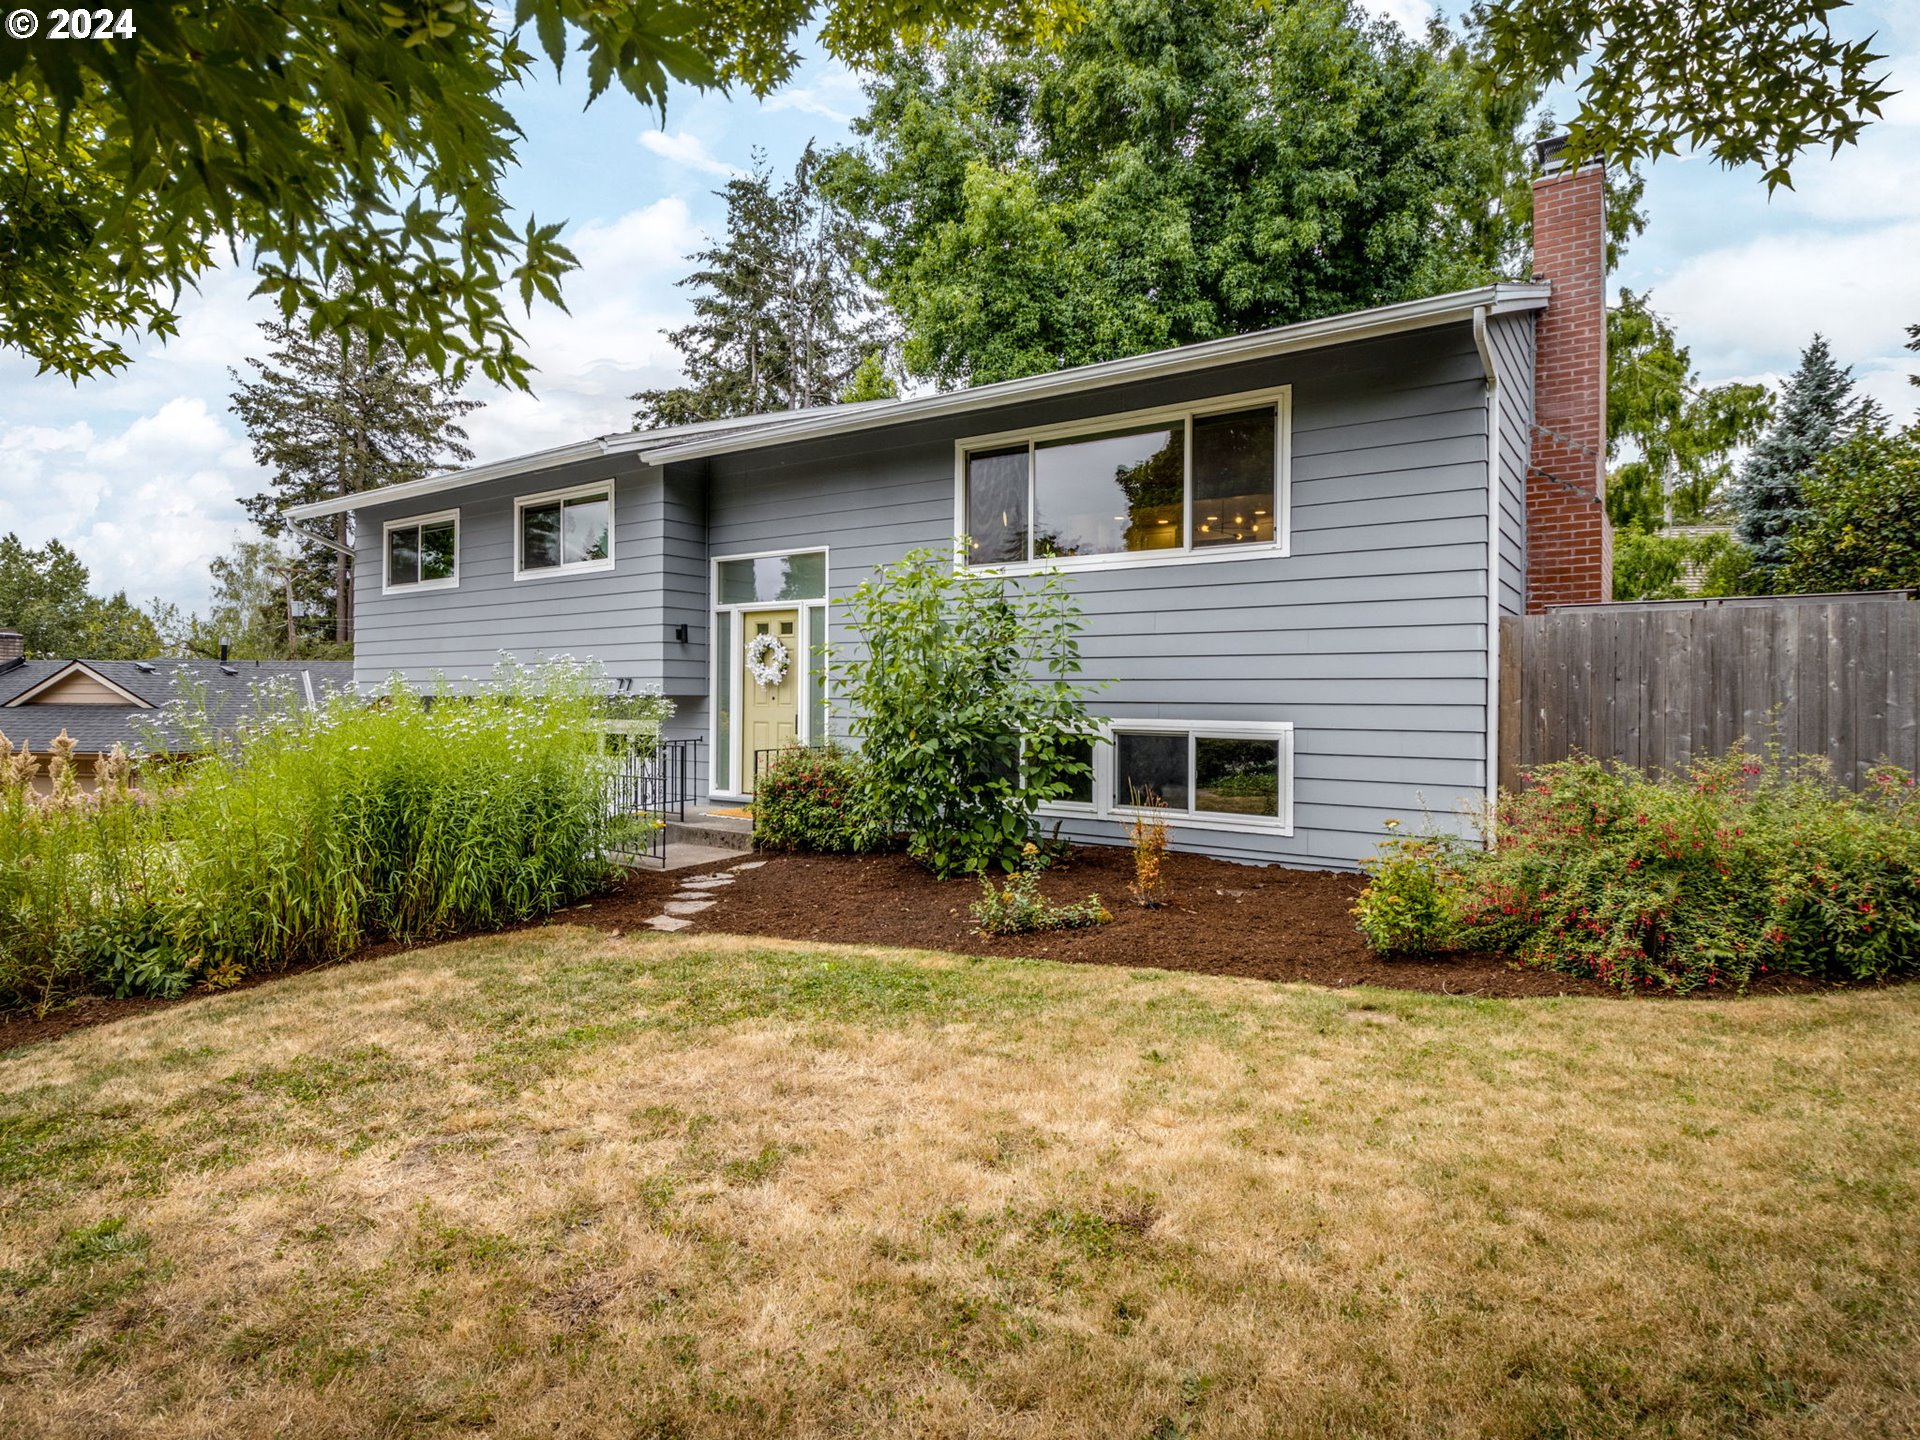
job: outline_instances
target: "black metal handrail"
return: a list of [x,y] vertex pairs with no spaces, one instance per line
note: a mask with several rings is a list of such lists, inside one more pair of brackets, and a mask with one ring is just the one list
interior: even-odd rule
[[653,821],[646,832],[644,853],[623,844],[623,853],[643,853],[649,858],[665,862],[665,823],[670,819],[685,822],[688,802],[699,774],[697,756],[700,738],[661,740],[646,746],[630,742],[610,755],[606,786],[606,803],[609,815]]

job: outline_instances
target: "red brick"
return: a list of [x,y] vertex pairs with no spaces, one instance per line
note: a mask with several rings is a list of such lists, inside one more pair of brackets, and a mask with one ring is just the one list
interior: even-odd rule
[[1534,274],[1552,283],[1552,298],[1536,323],[1535,423],[1552,434],[1534,433],[1526,495],[1528,523],[1527,608],[1531,613],[1553,604],[1604,602],[1611,599],[1611,536],[1604,509],[1605,393],[1605,269],[1604,176],[1600,165],[1544,176],[1534,184]]

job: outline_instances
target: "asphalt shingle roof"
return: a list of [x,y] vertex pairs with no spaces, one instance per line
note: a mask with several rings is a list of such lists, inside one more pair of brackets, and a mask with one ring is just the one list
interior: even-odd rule
[[12,701],[72,665],[72,660],[29,660],[0,671],[0,731],[16,744],[43,754],[63,728],[75,741],[79,754],[103,754],[119,742],[130,749],[151,747],[146,731],[155,722],[165,723],[162,707],[197,690],[203,691],[215,727],[224,729],[268,700],[267,685],[285,686],[296,704],[305,702],[303,675],[310,676],[316,698],[353,688],[353,665],[346,661],[231,661],[229,676],[217,660],[81,661],[93,672],[152,706],[60,703],[10,705]]

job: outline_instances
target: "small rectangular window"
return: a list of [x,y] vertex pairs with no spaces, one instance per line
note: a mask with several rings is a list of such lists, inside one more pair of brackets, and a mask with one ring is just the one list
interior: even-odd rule
[[389,523],[385,528],[385,583],[387,588],[425,586],[450,586],[457,582],[457,517],[449,515],[411,518]]
[[1291,726],[1277,723],[1198,723],[1190,727],[1160,727],[1148,722],[1114,721],[1112,758],[1104,786],[1107,808],[1123,818],[1145,808],[1161,809],[1170,821],[1272,829],[1275,822],[1290,827]]
[[578,568],[604,568],[612,559],[612,488],[601,486],[570,493],[536,497],[518,503],[518,529],[519,569],[522,574]]
[[826,556],[824,552],[813,551],[718,561],[718,603],[728,605],[824,599],[826,594]]
[[1189,779],[1188,737],[1183,734],[1148,734],[1124,732],[1116,735],[1113,805],[1123,807],[1152,805],[1155,801],[1180,812],[1188,809]]

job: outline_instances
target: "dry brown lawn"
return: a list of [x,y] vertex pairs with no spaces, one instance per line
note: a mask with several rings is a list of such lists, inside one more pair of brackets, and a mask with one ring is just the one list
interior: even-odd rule
[[1920,1240],[1914,1228],[1920,1112],[1920,989],[1702,1003],[1494,1001],[703,937],[623,939],[561,927],[420,951],[183,1006],[0,1057],[0,1432],[8,1436],[1493,1436],[1909,1436],[1920,1432]]

